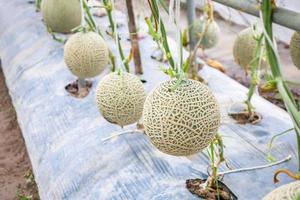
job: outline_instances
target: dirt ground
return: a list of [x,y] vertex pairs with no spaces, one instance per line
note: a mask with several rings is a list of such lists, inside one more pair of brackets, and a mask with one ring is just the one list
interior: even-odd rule
[[15,199],[30,200],[36,199],[37,195],[36,189],[31,171],[31,166],[25,146],[21,131],[18,125],[15,111],[13,107],[4,79],[3,73],[0,67],[0,200],[11,200]]

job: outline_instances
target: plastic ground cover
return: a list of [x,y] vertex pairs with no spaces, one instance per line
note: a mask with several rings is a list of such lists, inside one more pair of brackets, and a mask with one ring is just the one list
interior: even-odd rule
[[[147,138],[141,134],[133,134],[125,135],[103,144],[102,139],[108,137],[120,128],[105,121],[98,112],[95,100],[95,86],[104,74],[92,80],[94,84],[90,95],[83,99],[77,99],[70,96],[64,91],[64,86],[76,78],[67,69],[63,60],[63,46],[52,39],[42,22],[40,13],[36,13],[34,6],[23,0],[15,0],[5,1],[1,0],[0,5],[0,54],[7,85],[16,110],[18,119],[32,164],[41,199],[45,200],[62,199],[173,199],[198,199],[185,189],[185,180],[191,178],[205,178],[208,164],[206,156],[202,153],[189,157],[175,157],[164,154],[155,149]],[[267,164],[267,144],[273,135],[293,127],[287,113],[269,102],[257,96],[253,98],[253,103],[257,110],[263,117],[263,121],[257,125],[238,125],[228,118],[226,113],[234,103],[243,101],[246,96],[247,89],[225,75],[208,67],[204,67],[201,73],[216,96],[222,108],[223,122],[220,132],[224,137],[227,161],[234,168],[248,167]],[[286,168],[297,171],[296,147],[294,133],[279,138],[274,144],[273,153],[278,160],[292,154],[292,160],[281,165],[261,170],[226,175],[224,181],[240,199],[255,200],[260,199],[266,194],[278,186],[272,183],[273,173],[276,168]],[[140,43],[146,82],[145,87],[148,91],[160,82],[169,78],[158,70],[161,64],[151,59],[150,55],[157,45],[147,36]],[[127,29],[125,25],[119,29],[127,53],[129,48]],[[104,27],[108,27],[108,21],[106,17],[96,21]],[[126,17],[118,12],[118,21],[126,25]],[[116,51],[113,41],[107,37],[106,41],[115,53]],[[291,180],[282,175],[280,184],[289,183]],[[172,50],[177,50],[172,42]],[[134,125],[125,129],[135,129]],[[227,170],[223,165],[220,170]]]

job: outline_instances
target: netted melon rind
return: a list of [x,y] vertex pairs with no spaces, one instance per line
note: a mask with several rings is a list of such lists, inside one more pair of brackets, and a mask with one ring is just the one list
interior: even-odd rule
[[296,181],[282,186],[274,190],[268,194],[262,199],[264,200],[294,200],[297,198],[295,197],[300,197],[300,181]]
[[109,122],[123,126],[135,123],[140,119],[142,115],[143,107],[146,96],[143,85],[139,78],[134,75],[129,73],[123,72],[120,75],[116,72],[107,75],[100,81],[97,87],[96,96],[98,108],[103,117]]
[[217,132],[220,125],[220,110],[216,99],[207,86],[197,81],[191,80],[185,80],[173,91],[169,91],[176,84],[176,80],[170,80],[162,83],[152,90],[146,99],[144,106],[143,116],[145,131],[149,137],[153,145],[157,147],[161,151],[168,154],[176,156],[187,156],[197,153],[207,147],[213,139]]
[[54,32],[67,33],[71,32],[71,30],[81,25],[82,17],[82,11],[81,7],[80,0],[42,0],[41,6],[41,10],[43,17],[44,21],[49,28]]
[[83,79],[95,77],[101,73],[107,65],[109,61],[109,53],[108,48],[105,42],[102,37],[97,34],[93,32],[89,32],[85,33],[80,32],[71,36],[65,45],[64,50],[64,56],[65,62],[71,72],[78,77]]
[[299,69],[300,69],[300,32],[295,32],[292,37],[290,43],[290,52],[292,60],[295,66]]
[[208,24],[209,22],[206,33],[204,35],[201,42],[201,48],[205,49],[209,49],[215,47],[217,44],[219,40],[220,29],[218,25],[215,21],[207,20],[199,19],[201,20],[197,20],[194,24],[194,33],[197,39],[197,42],[201,37],[202,34],[205,30],[207,22]]
[[246,28],[240,32],[234,42],[233,50],[233,54],[235,62],[240,65],[243,69],[248,70],[251,68],[251,63],[254,58],[256,51],[257,42],[255,39],[255,33],[253,29],[251,28]]

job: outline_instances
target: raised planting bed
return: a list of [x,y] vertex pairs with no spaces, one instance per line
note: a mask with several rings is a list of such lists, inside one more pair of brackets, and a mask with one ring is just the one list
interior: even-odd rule
[[[208,162],[207,158],[202,152],[191,157],[180,157],[170,156],[159,151],[152,145],[145,135],[139,133],[124,135],[103,143],[103,139],[121,130],[116,126],[109,123],[99,114],[96,104],[95,93],[96,84],[108,71],[93,80],[93,84],[90,94],[83,99],[74,98],[65,91],[65,85],[74,80],[74,76],[68,71],[63,59],[63,45],[54,41],[48,33],[41,20],[41,14],[35,12],[35,8],[26,1],[21,0],[0,1],[0,54],[2,61],[2,67],[18,118],[32,164],[41,199],[157,199],[198,199],[186,189],[186,180],[193,178],[206,178]],[[293,127],[288,114],[281,109],[258,96],[254,96],[253,103],[257,111],[262,115],[263,119],[258,125],[239,125],[226,115],[234,103],[243,102],[246,97],[247,89],[235,81],[215,69],[205,66],[201,71],[201,75],[205,78],[221,106],[222,114],[222,125],[219,133],[224,136],[225,150],[228,165],[235,169],[267,164],[268,144],[273,135],[280,133]],[[255,200],[260,199],[279,185],[273,184],[273,175],[278,166],[263,169],[225,175],[224,181],[231,190],[240,199]],[[144,85],[147,92],[160,82],[169,79],[157,68],[162,64],[154,60],[150,56],[156,45],[149,36],[139,42],[144,70],[144,78],[148,81]],[[293,159],[288,162],[281,164],[279,168],[288,168],[295,172],[297,167],[296,142],[293,134],[289,134],[274,143],[273,150],[273,155],[279,160],[291,155]],[[118,29],[127,54],[130,47],[126,24],[126,18],[123,14],[118,12],[116,16],[119,22],[125,25]],[[106,29],[109,21],[105,18],[97,18],[97,23]],[[109,47],[116,53],[115,44],[109,37],[105,36]],[[283,176],[279,184],[286,184],[291,180]],[[176,51],[175,43],[170,41],[172,50]],[[131,125],[124,128],[134,130],[135,126]],[[225,166],[221,166],[220,172],[227,170]]]

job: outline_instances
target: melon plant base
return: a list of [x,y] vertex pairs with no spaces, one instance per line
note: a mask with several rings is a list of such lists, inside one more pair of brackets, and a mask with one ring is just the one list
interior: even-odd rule
[[[185,180],[197,178],[205,179],[208,162],[205,156],[201,153],[190,157],[175,157],[164,154],[155,149],[143,134],[128,134],[103,144],[102,139],[109,136],[116,131],[121,131],[118,127],[109,123],[100,116],[95,101],[95,87],[97,83],[106,73],[95,79],[90,93],[85,99],[78,99],[68,95],[64,88],[66,84],[74,80],[74,76],[67,69],[63,60],[63,45],[51,39],[42,23],[40,14],[35,12],[35,7],[22,0],[0,1],[0,52],[3,70],[23,134],[39,189],[40,197],[45,200],[62,199],[198,199],[185,188]],[[286,112],[256,95],[253,99],[253,104],[263,117],[262,122],[256,125],[237,125],[226,114],[232,103],[244,101],[247,89],[223,74],[208,67],[204,67],[200,74],[206,79],[221,105],[223,116],[223,124],[220,131],[224,138],[226,156],[231,167],[238,168],[266,164],[267,144],[273,135],[284,131],[293,127],[289,117]],[[261,198],[276,187],[272,182],[273,171],[277,168],[288,168],[296,172],[296,146],[293,133],[284,136],[274,144],[273,153],[279,160],[290,154],[294,156],[292,160],[279,166],[255,171],[225,175],[224,181],[226,184],[239,199],[257,200]],[[147,92],[156,84],[169,78],[157,70],[160,63],[149,58],[156,44],[147,36],[140,43],[143,64],[145,70],[146,88]],[[119,29],[122,39],[128,53],[130,42],[126,41],[128,37],[128,29],[124,26]],[[126,24],[126,17],[121,13],[115,13],[119,22]],[[98,19],[98,23],[106,27],[109,21],[105,18]],[[106,39],[114,52],[117,50],[108,36]],[[280,185],[291,181],[283,175]],[[173,42],[171,49],[176,50]],[[223,165],[219,171],[225,170]],[[132,126],[127,128],[136,128]]]

